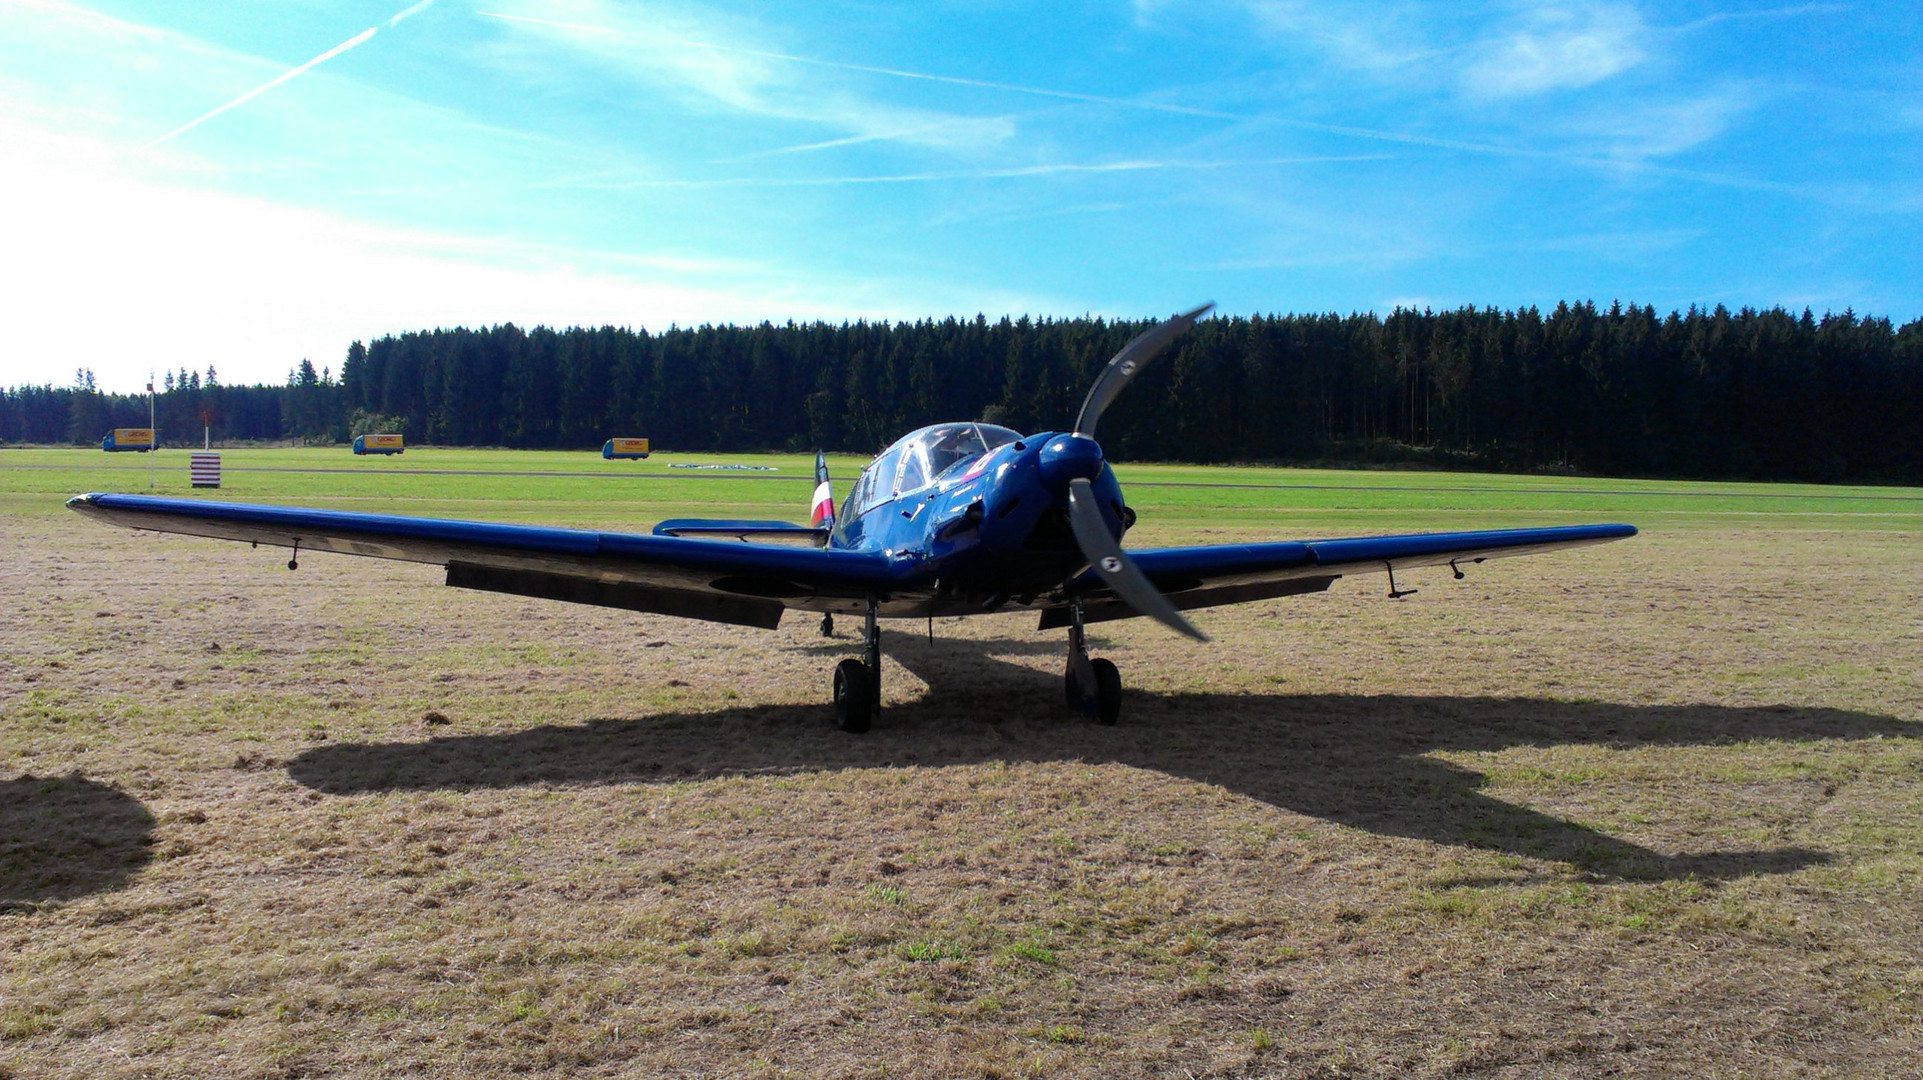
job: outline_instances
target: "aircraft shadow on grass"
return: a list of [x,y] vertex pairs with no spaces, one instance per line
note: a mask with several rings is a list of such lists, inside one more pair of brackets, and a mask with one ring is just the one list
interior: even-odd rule
[[[1424,755],[1434,751],[1485,751],[1578,743],[1621,747],[1709,745],[1759,739],[1802,741],[1920,736],[1919,726],[1889,717],[1822,708],[1619,705],[1479,697],[1131,693],[1121,725],[1106,728],[1037,703],[1064,701],[1060,674],[994,659],[1021,655],[1061,656],[1059,643],[1028,641],[941,641],[932,645],[898,633],[886,653],[930,686],[922,699],[888,706],[874,732],[856,737],[834,730],[823,706],[774,705],[547,726],[506,734],[446,737],[423,742],[331,745],[306,751],[288,763],[289,775],[306,787],[332,794],[678,780],[691,777],[773,775],[897,765],[941,766],[992,761],[1118,763],[1225,787],[1269,805],[1377,833],[1564,862],[1596,876],[1640,879],[1722,878],[1791,871],[1830,860],[1826,853],[1799,847],[1665,855],[1578,824],[1485,795],[1482,775]],[[846,651],[825,643],[802,651]]]
[[154,817],[136,798],[76,773],[63,777],[36,777],[28,775],[0,781],[0,912],[31,910],[43,904],[69,900],[122,887],[152,859]]

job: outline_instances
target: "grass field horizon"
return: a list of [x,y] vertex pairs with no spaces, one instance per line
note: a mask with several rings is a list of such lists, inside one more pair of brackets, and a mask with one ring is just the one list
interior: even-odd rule
[[[1688,524],[1779,522],[1786,516],[1814,527],[1915,529],[1923,522],[1923,487],[1633,479],[1530,474],[1121,463],[1114,467],[1131,501],[1146,511],[1144,525],[1263,524],[1278,515],[1366,524],[1373,515],[1430,514],[1443,521],[1460,514],[1641,514]],[[449,449],[423,446],[394,457],[356,457],[340,448],[246,448],[223,451],[224,484],[217,492],[190,488],[186,452],[162,451],[153,493],[268,502],[308,501],[344,509],[368,501],[446,508],[466,501],[498,507],[507,521],[549,503],[561,514],[586,501],[622,520],[652,523],[644,515],[686,516],[690,507],[759,508],[739,516],[800,518],[813,489],[813,454],[658,454],[644,461],[608,461],[584,452]],[[0,495],[91,491],[149,491],[146,455],[106,455],[95,449],[0,449]],[[862,457],[831,454],[828,465],[840,496],[868,461]],[[711,471],[677,466],[748,465],[772,471]],[[704,510],[710,516],[727,516],[733,510]]]
[[[1913,1077],[1923,1040],[1923,489],[1121,464],[1116,470],[1141,520],[1129,546],[1605,521],[1635,523],[1643,535],[1603,547],[1397,577],[1420,594],[1391,602],[1381,575],[1340,579],[1328,593],[1196,612],[1215,643],[1192,644],[1140,619],[1099,625],[1091,647],[1120,664],[1128,696],[1117,728],[1083,723],[1059,706],[1063,641],[1015,614],[890,625],[885,714],[868,737],[831,729],[828,673],[855,641],[819,638],[810,617],[755,631],[443,588],[439,568],[315,553],[287,572],[285,551],[99,527],[62,507],[73,492],[147,490],[147,460],[92,451],[0,449],[0,794],[0,1076],[472,1075],[1544,1077],[1635,1076]],[[395,459],[355,459],[343,449],[225,449],[223,489],[191,492],[183,452],[161,452],[159,493],[635,531],[680,515],[802,519],[813,455],[679,455],[610,463],[588,454],[420,449]],[[771,464],[779,473],[674,475],[671,462]],[[839,496],[862,462],[831,459]]]

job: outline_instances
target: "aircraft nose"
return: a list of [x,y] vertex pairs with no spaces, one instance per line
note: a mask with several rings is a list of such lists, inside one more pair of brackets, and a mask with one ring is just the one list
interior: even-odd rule
[[1104,462],[1101,447],[1091,438],[1070,434],[1061,434],[1053,437],[1041,448],[1037,461],[1041,479],[1052,492],[1065,493],[1071,481],[1077,479],[1094,480],[1100,473]]

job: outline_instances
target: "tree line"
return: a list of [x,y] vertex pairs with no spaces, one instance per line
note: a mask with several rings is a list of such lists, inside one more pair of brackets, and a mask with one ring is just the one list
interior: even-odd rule
[[[1719,307],[1658,315],[1652,306],[1524,308],[1208,318],[1141,374],[1102,422],[1101,441],[1114,459],[1226,462],[1398,463],[1507,470],[1569,470],[1596,474],[1923,483],[1923,319],[1897,328],[1887,318]],[[400,430],[415,444],[591,449],[610,436],[649,436],[658,449],[684,451],[799,449],[872,453],[909,428],[943,420],[978,417],[1025,431],[1067,428],[1098,368],[1148,321],[977,317],[972,320],[635,329],[490,326],[409,333],[351,345],[336,376],[304,360],[283,386],[220,386],[213,371],[170,374],[156,403],[164,443],[199,444],[204,417],[216,439],[341,441],[371,430]],[[73,386],[0,389],[0,443],[94,442],[111,426],[146,426],[146,397],[100,393],[82,371]]]

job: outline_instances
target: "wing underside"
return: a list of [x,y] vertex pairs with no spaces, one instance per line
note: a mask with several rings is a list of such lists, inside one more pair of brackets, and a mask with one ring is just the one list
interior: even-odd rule
[[74,497],[67,505],[88,516],[127,527],[288,547],[444,565],[451,586],[772,628],[786,608],[843,609],[902,586],[903,573],[881,554],[665,535],[657,536],[99,493]]
[[[1180,610],[1267,599],[1325,590],[1339,577],[1361,573],[1398,571],[1429,566],[1478,564],[1493,558],[1526,555],[1602,543],[1635,535],[1637,530],[1629,525],[1613,524],[1349,538],[1313,541],[1150,549],[1132,553],[1132,558],[1153,584]],[[1133,617],[1137,613],[1103,588],[1097,575],[1087,571],[1071,585],[1083,595],[1086,621]],[[1044,608],[1040,624],[1043,629],[1069,624],[1069,612],[1064,595]]]

